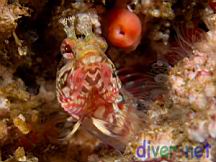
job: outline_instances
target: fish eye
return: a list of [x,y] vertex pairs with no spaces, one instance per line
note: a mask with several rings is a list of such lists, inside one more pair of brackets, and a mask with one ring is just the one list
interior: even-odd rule
[[62,54],[67,53],[72,53],[73,52],[71,47],[67,42],[63,42],[61,46],[61,52]]
[[62,43],[60,49],[61,53],[63,56],[64,57],[67,59],[72,59],[74,57],[74,53],[73,49],[75,46],[75,42],[72,40],[68,38],[66,38]]
[[67,54],[68,53],[72,52],[72,50],[68,44],[66,44],[64,48],[64,50]]

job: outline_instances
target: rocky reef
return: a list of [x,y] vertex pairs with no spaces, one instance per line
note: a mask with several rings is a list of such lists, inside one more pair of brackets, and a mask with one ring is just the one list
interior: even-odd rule
[[[0,0],[0,148],[0,162],[59,162],[63,161],[70,162],[200,162],[216,162],[216,141],[216,72],[216,2],[212,0],[118,0],[46,0],[42,1],[32,0]],[[110,61],[114,71],[113,75],[118,77],[121,82],[123,91],[128,95],[125,102],[130,102],[134,110],[126,113],[127,119],[123,122],[133,123],[136,127],[132,137],[125,143],[123,149],[118,150],[118,143],[120,139],[112,141],[107,138],[100,138],[88,126],[80,127],[69,139],[65,138],[72,130],[76,122],[70,113],[65,112],[57,100],[56,91],[56,79],[60,69],[74,58],[71,54],[78,53],[82,56],[83,49],[96,45],[98,53],[102,51]],[[63,23],[62,19],[69,19],[76,15],[77,20],[71,21],[77,26],[73,30],[64,28],[71,26],[70,21]],[[77,39],[62,43],[66,37],[73,38],[74,33]],[[83,37],[87,37],[85,43],[82,42]],[[90,21],[91,29],[86,21]],[[138,118],[132,117],[134,112]],[[92,34],[96,37],[92,40]]]

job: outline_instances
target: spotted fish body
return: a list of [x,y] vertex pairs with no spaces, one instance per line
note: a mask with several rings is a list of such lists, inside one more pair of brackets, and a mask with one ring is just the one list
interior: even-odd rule
[[[62,107],[76,119],[80,119],[81,116],[86,115],[85,113],[89,112],[89,104],[92,103],[97,104],[101,104],[98,98],[103,100],[110,104],[115,103],[119,96],[119,91],[121,87],[121,84],[118,78],[115,74],[115,70],[113,65],[111,61],[107,58],[103,51],[97,45],[94,45],[95,42],[84,42],[84,40],[80,40],[82,44],[80,50],[76,52],[78,55],[78,59],[74,58],[74,59],[68,61],[60,70],[57,75],[58,76],[57,81],[57,93],[58,99]],[[67,44],[67,37],[63,44]],[[91,110],[95,108],[90,108]]]
[[[64,62],[63,64],[57,73],[56,87],[57,91],[57,98],[62,108],[72,116],[77,121],[71,134],[73,134],[86,119],[88,120],[87,125],[91,122],[97,129],[101,133],[107,136],[119,137],[119,140],[128,139],[129,135],[132,131],[130,112],[131,101],[121,87],[121,82],[116,74],[116,70],[114,65],[111,61],[105,54],[107,46],[106,42],[101,37],[97,36],[88,28],[90,24],[85,26],[85,22],[89,22],[89,17],[84,16],[78,19],[85,28],[79,28],[80,33],[84,34],[85,38],[77,38],[75,33],[74,24],[75,17],[65,19],[61,22],[64,26],[67,37],[63,42],[61,46],[61,52],[64,57]],[[86,127],[90,129],[90,126]]]

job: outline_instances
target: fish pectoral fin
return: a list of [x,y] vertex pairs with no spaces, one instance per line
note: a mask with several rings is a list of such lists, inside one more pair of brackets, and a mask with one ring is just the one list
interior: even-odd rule
[[108,129],[106,125],[109,123],[102,120],[98,119],[92,117],[92,121],[94,126],[104,134],[108,136],[116,137],[115,136],[109,129]]
[[79,120],[74,126],[72,130],[65,138],[67,140],[69,140],[74,134],[78,129],[79,128],[81,124],[81,120]]

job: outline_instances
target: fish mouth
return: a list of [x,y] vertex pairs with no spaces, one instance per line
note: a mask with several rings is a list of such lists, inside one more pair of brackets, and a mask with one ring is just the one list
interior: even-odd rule
[[97,63],[100,63],[102,61],[102,57],[99,55],[88,55],[90,56],[86,56],[81,59],[81,62],[86,65]]

